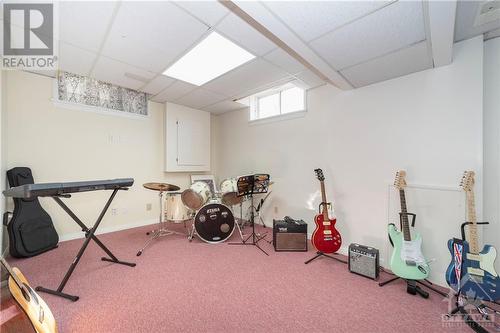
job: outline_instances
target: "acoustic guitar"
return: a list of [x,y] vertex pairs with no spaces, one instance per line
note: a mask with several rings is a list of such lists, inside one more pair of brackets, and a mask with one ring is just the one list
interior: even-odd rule
[[312,239],[311,240],[315,248],[319,251],[325,253],[333,253],[338,251],[342,242],[340,233],[335,229],[336,219],[334,218],[330,218],[328,214],[328,206],[327,202],[324,182],[325,178],[321,169],[315,169],[316,177],[320,181],[322,198],[321,209],[321,213],[315,216],[315,221],[316,227],[312,235]]
[[406,171],[398,171],[396,174],[394,185],[399,191],[401,210],[401,222],[402,230],[399,232],[394,224],[389,224],[388,229],[389,237],[394,247],[390,262],[391,269],[394,274],[404,279],[413,280],[421,280],[428,277],[430,269],[421,251],[422,239],[418,233],[414,232],[412,237],[408,216],[405,193],[406,181],[405,179],[406,175]]
[[11,268],[4,258],[0,258],[1,263],[7,270],[9,274],[9,279],[8,284],[10,292],[17,303],[26,314],[32,325],[36,333],[57,333],[57,326],[52,313],[41,297],[32,289],[24,275],[16,268]]
[[474,171],[465,171],[460,185],[466,194],[467,202],[467,221],[471,223],[467,227],[466,240],[452,239],[448,240],[448,246],[452,259],[445,276],[447,282],[450,287],[461,294],[473,299],[478,299],[490,301],[495,301],[500,299],[500,279],[495,269],[495,263],[497,252],[495,248],[490,245],[486,245],[480,250],[477,228],[477,219],[475,209],[475,201],[473,188],[474,184]]

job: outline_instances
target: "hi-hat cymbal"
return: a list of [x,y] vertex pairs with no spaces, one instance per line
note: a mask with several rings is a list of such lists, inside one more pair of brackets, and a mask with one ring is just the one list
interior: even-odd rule
[[180,187],[178,186],[166,183],[160,183],[150,182],[152,183],[147,183],[143,184],[144,187],[151,190],[167,192],[168,191],[176,191],[180,190]]

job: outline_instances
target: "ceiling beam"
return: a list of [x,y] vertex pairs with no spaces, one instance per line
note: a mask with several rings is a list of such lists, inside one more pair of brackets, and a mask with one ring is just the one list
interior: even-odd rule
[[324,81],[333,85],[341,89],[352,89],[352,85],[338,72],[333,69],[301,40],[284,24],[278,19],[264,6],[258,2],[251,2],[237,1],[238,5],[234,1],[219,0],[220,3],[282,49],[308,69]]
[[452,62],[454,37],[456,11],[457,5],[457,0],[451,1],[425,1],[427,8],[428,24],[434,67],[446,66]]

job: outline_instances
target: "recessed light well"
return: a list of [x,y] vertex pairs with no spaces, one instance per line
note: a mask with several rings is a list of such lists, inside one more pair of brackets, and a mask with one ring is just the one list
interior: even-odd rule
[[163,72],[163,74],[195,85],[200,86],[229,71],[255,58],[255,56],[224,37],[215,32],[213,32],[202,41],[171,66]]

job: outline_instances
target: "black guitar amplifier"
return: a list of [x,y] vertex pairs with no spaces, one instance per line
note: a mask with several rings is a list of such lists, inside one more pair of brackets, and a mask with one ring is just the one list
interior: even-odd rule
[[307,223],[302,220],[294,220],[287,216],[282,220],[273,220],[273,244],[276,251],[290,251],[295,252],[300,251],[305,252],[308,250],[307,229]]
[[349,259],[348,261],[349,271],[372,279],[377,279],[379,275],[379,253],[378,249],[361,245],[355,243],[349,244]]

